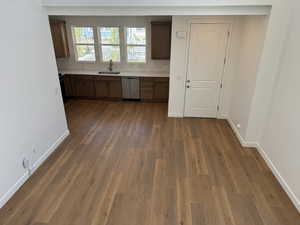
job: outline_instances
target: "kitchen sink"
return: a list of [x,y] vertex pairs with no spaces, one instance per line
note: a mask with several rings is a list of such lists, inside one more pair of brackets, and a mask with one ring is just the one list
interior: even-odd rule
[[97,73],[102,74],[111,74],[116,75],[120,74],[120,72],[106,71],[105,72],[101,71]]

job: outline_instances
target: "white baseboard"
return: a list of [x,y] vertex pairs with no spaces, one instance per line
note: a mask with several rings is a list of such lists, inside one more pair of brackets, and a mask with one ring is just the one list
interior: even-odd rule
[[300,201],[290,187],[283,177],[281,175],[279,171],[263,149],[258,143],[258,145],[257,150],[263,158],[274,175],[275,176],[282,187],[288,195],[291,200],[298,211],[300,214]]
[[19,189],[39,167],[51,154],[51,153],[55,151],[55,150],[64,140],[69,134],[70,133],[69,130],[66,130],[48,149],[34,164],[30,169],[32,173],[30,174],[26,173],[22,175],[14,185],[0,198],[0,210],[7,202]]
[[63,142],[65,138],[69,136],[70,133],[69,130],[66,130],[50,147],[38,160],[34,163],[30,169],[33,174],[47,158],[54,152],[59,145]]
[[239,141],[243,147],[247,147],[256,148],[257,150],[263,158],[280,184],[285,191],[286,192],[296,208],[300,214],[300,202],[299,200],[294,193],[280,173],[266,153],[260,145],[259,143],[253,142],[248,142],[244,140],[244,139],[239,132],[239,131],[234,124],[233,121],[227,118],[227,120],[237,137]]
[[231,119],[227,118],[227,120],[235,134],[239,141],[242,146],[248,148],[256,148],[258,147],[258,143],[254,142],[247,141],[243,138],[238,129],[235,125],[233,121]]
[[27,172],[26,172],[6,193],[1,197],[0,202],[0,210],[8,201],[17,191],[27,180],[29,177]]
[[179,118],[183,118],[184,116],[182,114],[169,112],[168,115],[168,117]]
[[226,119],[227,121],[228,115],[227,114],[223,114],[221,113],[217,115],[217,119]]

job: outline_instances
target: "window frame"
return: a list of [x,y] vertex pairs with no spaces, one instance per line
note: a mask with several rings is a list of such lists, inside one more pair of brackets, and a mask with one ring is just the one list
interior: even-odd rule
[[[129,64],[146,64],[148,63],[147,52],[147,27],[145,26],[124,26],[124,47],[126,55],[126,63]],[[142,44],[127,44],[127,29],[129,28],[144,28],[145,32],[145,44],[141,45]],[[145,61],[143,62],[132,62],[128,61],[128,52],[127,48],[128,46],[137,47],[145,47]]]
[[[121,31],[121,27],[119,26],[110,26],[102,25],[97,27],[98,47],[99,45],[99,59],[101,63],[107,64],[110,62],[108,61],[104,61],[103,58],[102,46],[118,46],[120,50],[120,61],[113,61],[114,64],[121,64],[122,62],[122,44]],[[102,43],[101,32],[101,28],[118,28],[119,32],[119,44],[104,44]]]
[[[97,38],[95,35],[95,27],[90,25],[71,25],[71,30],[72,36],[73,46],[75,61],[78,63],[90,63],[94,64],[97,63],[97,48],[96,46]],[[92,28],[93,32],[93,43],[78,43],[77,44],[75,35],[74,31],[74,28]],[[92,60],[79,60],[78,57],[77,46],[81,46],[79,45],[84,46],[93,46],[94,48],[94,50],[95,60],[91,61]]]

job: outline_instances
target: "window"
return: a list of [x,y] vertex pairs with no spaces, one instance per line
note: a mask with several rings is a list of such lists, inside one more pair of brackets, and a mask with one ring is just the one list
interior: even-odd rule
[[95,51],[94,40],[93,28],[91,27],[73,27],[73,41],[75,46],[75,50],[76,56],[77,61],[96,61]]
[[100,41],[102,56],[102,61],[107,62],[111,60],[115,62],[120,62],[120,41],[119,28],[117,27],[101,27],[99,31],[100,32],[99,37],[100,35]]
[[146,32],[145,28],[126,28],[126,42],[127,48],[126,46],[127,54],[127,62],[134,63],[145,63],[146,61]]

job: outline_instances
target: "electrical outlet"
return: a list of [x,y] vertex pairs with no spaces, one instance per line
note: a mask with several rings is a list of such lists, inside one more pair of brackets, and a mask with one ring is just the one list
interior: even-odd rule
[[32,175],[31,174],[30,161],[28,158],[24,157],[22,161],[22,165],[23,167],[27,172],[28,176]]
[[27,170],[30,168],[30,164],[29,160],[25,157],[24,156],[22,163],[23,168]]

